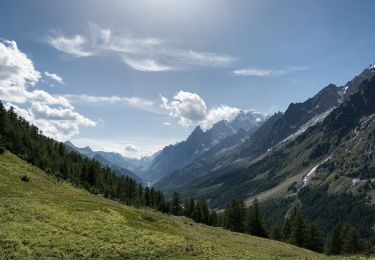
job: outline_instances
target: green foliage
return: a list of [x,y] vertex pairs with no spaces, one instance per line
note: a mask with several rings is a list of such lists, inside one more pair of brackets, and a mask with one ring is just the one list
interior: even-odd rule
[[360,253],[365,254],[370,253],[371,248],[369,243],[360,237],[358,230],[349,224],[345,223],[345,224],[338,223],[333,229],[326,244],[326,253],[336,255],[342,254],[351,255]]
[[300,211],[301,210],[302,215],[307,216],[318,225],[324,234],[328,234],[336,224],[346,222],[356,227],[356,228],[365,239],[375,241],[374,231],[370,228],[375,224],[375,206],[368,204],[363,196],[354,196],[349,192],[341,194],[330,194],[328,188],[325,184],[315,189],[303,188],[300,193],[301,205]]
[[[198,225],[188,218],[162,214],[151,209],[130,207],[118,202],[94,195],[65,181],[59,181],[54,177],[27,163],[10,153],[0,154],[0,259],[305,259],[323,259],[327,257],[307,250],[295,247],[282,243],[228,231],[221,228],[215,228],[204,225]],[[20,182],[20,172],[28,174],[33,179],[28,183]]]
[[322,156],[328,153],[330,149],[330,144],[328,143],[318,143],[311,152],[309,156],[309,159],[314,159]]
[[244,232],[245,230],[245,222],[244,224],[246,213],[246,209],[245,205],[243,201],[238,199],[233,199],[228,205],[225,210],[224,213],[224,227],[232,231],[239,232]]
[[270,237],[270,238],[274,240],[279,240],[280,242],[283,238],[283,235],[281,229],[277,226],[273,226],[271,230]]
[[141,215],[144,220],[151,222],[156,222],[158,219],[152,214],[148,214],[150,213],[146,212]]
[[290,215],[286,220],[284,225],[283,234],[285,241],[297,246],[306,248],[314,251],[321,252],[323,251],[323,243],[319,229],[315,224],[303,218],[296,207],[294,207]]
[[218,217],[215,211],[213,210],[209,210],[207,201],[203,200],[196,201],[193,199],[187,199],[184,205],[183,211],[183,215],[187,217],[192,218],[195,222],[202,223],[213,226],[217,226],[218,224]]
[[181,215],[182,211],[181,203],[179,194],[176,192],[174,192],[172,196],[171,207],[171,212],[172,214],[178,216],[176,215]]
[[246,233],[257,236],[266,238],[269,236],[268,235],[265,228],[265,220],[261,214],[258,201],[256,198],[253,202],[252,206],[251,206],[247,209],[245,221],[245,227]]

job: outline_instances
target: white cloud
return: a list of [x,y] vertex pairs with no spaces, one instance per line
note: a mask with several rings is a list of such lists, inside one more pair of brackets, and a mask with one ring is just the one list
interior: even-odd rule
[[197,94],[183,91],[179,91],[174,97],[172,101],[170,101],[166,98],[162,97],[163,108],[168,112],[170,116],[175,117],[179,119],[179,123],[184,126],[188,126],[196,122],[200,122],[204,120],[206,116],[207,111],[207,107],[203,99]]
[[49,120],[70,122],[85,126],[94,126],[97,124],[91,120],[68,108],[52,108],[47,105],[39,103],[34,103],[36,104],[33,104],[30,110],[36,119],[42,119]]
[[131,152],[138,152],[139,150],[140,149],[136,146],[132,144],[128,144],[126,145],[125,145],[124,149],[126,150],[124,151]]
[[38,103],[34,104],[31,108],[24,109],[14,104],[10,103],[5,103],[6,110],[12,107],[16,113],[24,118],[29,122],[37,126],[41,131],[42,129],[43,134],[51,137],[57,140],[63,141],[79,133],[79,128],[81,125],[88,126],[95,126],[96,123],[68,109],[58,108],[60,109],[52,109],[47,106]]
[[208,112],[205,119],[202,123],[203,128],[209,128],[215,123],[222,120],[232,121],[238,114],[240,111],[240,109],[235,107],[231,107],[224,105],[221,106],[212,108],[208,111]]
[[125,57],[123,59],[125,63],[135,70],[141,71],[144,72],[157,72],[168,71],[173,70],[173,68],[165,65],[163,65],[152,59],[132,59]]
[[231,64],[236,60],[233,56],[207,52],[203,52],[178,48],[173,46],[169,41],[153,37],[138,38],[128,32],[120,34],[115,34],[112,30],[92,24],[90,26],[90,33],[86,35],[77,34],[71,37],[60,36],[54,37],[48,37],[48,43],[58,50],[69,54],[74,57],[91,56],[103,56],[116,55],[120,57],[122,61],[133,69],[144,72],[160,72],[165,71],[187,69],[192,66],[202,66],[209,67],[226,66]]
[[163,125],[166,126],[170,126],[171,124],[172,123],[165,121],[167,122],[163,122]]
[[50,73],[46,71],[45,70],[44,75],[47,77],[60,84],[64,84],[63,78],[55,73]]
[[234,62],[236,59],[232,56],[213,53],[203,52],[199,52],[192,50],[181,50],[175,49],[177,50],[167,50],[166,56],[167,55],[173,57],[180,61],[180,62],[185,63],[196,65],[205,66],[225,66],[230,64]]
[[67,98],[71,103],[81,104],[82,103],[108,103],[115,104],[113,103],[123,102],[123,98],[118,96],[99,96],[83,95],[85,94],[79,95],[72,95],[68,94],[63,97]]
[[293,68],[289,68],[281,70],[264,69],[254,68],[248,68],[235,70],[234,69],[233,74],[237,76],[255,76],[259,77],[276,76],[282,76],[296,71],[300,71],[308,69],[307,67],[291,67]]
[[208,129],[215,123],[219,121],[224,120],[230,121],[234,119],[240,111],[240,108],[231,107],[224,105],[207,109],[207,106],[204,100],[197,94],[183,91],[180,91],[174,96],[172,101],[170,101],[166,98],[162,96],[162,105],[164,109],[168,112],[170,116],[178,119],[180,124],[185,127],[200,124],[204,129]]
[[16,42],[12,41],[4,41],[0,43],[0,79],[1,85],[6,87],[15,86],[25,86],[26,84],[35,85],[41,77],[40,73],[34,69],[34,65],[30,59],[28,59],[27,55],[21,52],[18,48]]
[[4,41],[0,43],[0,99],[6,101],[5,106],[9,109],[12,105],[17,113],[33,124],[37,126],[48,136],[61,140],[71,137],[79,132],[79,126],[94,126],[95,124],[92,120],[88,119],[74,111],[74,107],[70,103],[65,97],[57,95],[52,95],[43,90],[33,89],[29,87],[34,87],[39,81],[41,76],[39,72],[35,69],[32,61],[22,52],[18,48],[16,42],[12,41]]
[[53,46],[53,47],[62,52],[66,53],[75,57],[79,57],[90,56],[93,54],[91,52],[87,50],[86,41],[86,40],[83,36],[79,35],[75,35],[71,37],[69,37],[60,36],[53,38],[55,37],[49,37],[47,38],[47,42]]

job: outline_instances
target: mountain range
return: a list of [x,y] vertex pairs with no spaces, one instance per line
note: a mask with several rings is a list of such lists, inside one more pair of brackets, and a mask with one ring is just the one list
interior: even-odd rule
[[294,206],[298,205],[302,212],[322,227],[326,233],[337,223],[344,221],[354,224],[365,237],[374,241],[375,216],[375,135],[375,65],[371,65],[341,87],[330,83],[314,96],[301,103],[291,103],[285,112],[279,112],[267,117],[250,110],[241,112],[232,122],[222,121],[218,122],[204,132],[198,125],[185,141],[167,146],[152,157],[140,160],[124,158],[118,154],[102,152],[93,152],[88,148],[77,148],[76,150],[91,157],[102,155],[110,164],[122,166],[131,170],[149,184],[169,194],[177,190],[183,198],[208,199],[211,208],[224,208],[231,199],[240,198],[250,205],[255,198],[261,201],[272,225],[277,225]]
[[211,153],[215,153],[225,148],[244,140],[248,137],[266,120],[266,116],[252,110],[241,110],[235,118],[230,122],[223,120],[216,123],[208,130],[203,131],[200,126],[196,127],[186,140],[175,144],[167,146],[160,151],[149,157],[145,157],[138,159],[124,157],[117,153],[101,151],[94,151],[89,147],[80,148],[76,146],[69,141],[65,142],[66,145],[78,152],[90,158],[98,158],[101,163],[105,158],[107,164],[113,167],[119,167],[133,172],[146,183],[153,184],[157,182],[174,171],[179,169],[193,162],[198,158],[206,156]]
[[[212,207],[223,208],[232,198],[243,198],[249,205],[256,197],[262,202],[271,221],[275,224],[286,215],[290,209],[297,205],[305,215],[320,225],[326,231],[341,220],[353,223],[368,239],[374,239],[375,215],[375,165],[374,156],[375,138],[374,133],[375,115],[375,66],[370,66],[344,86],[329,85],[312,98],[303,103],[291,104],[285,113],[270,124],[265,123],[246,141],[224,153],[215,155],[204,163],[192,165],[180,171],[196,171],[206,167],[207,172],[178,187],[178,191],[185,197],[203,198],[209,200]],[[223,157],[228,159],[223,163]]]

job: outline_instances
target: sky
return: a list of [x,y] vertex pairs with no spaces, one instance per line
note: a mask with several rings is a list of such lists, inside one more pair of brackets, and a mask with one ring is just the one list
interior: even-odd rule
[[1,0],[0,8],[0,98],[8,109],[12,105],[15,111],[40,128],[43,133],[60,141],[70,140],[78,146],[89,146],[97,150],[114,151],[126,156],[139,158],[154,153],[165,146],[185,139],[197,124],[206,129],[221,119],[231,120],[242,109],[253,109],[266,115],[285,110],[291,102],[301,102],[312,96],[329,83],[343,85],[375,60],[374,1],[320,0],[313,1],[301,0],[240,0],[234,1],[214,0],[139,0],[135,1],[117,0],[67,0],[63,1],[31,0]]

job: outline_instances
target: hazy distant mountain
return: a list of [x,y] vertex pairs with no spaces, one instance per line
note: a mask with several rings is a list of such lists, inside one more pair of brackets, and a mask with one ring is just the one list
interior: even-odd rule
[[91,155],[93,152],[91,148],[87,146],[83,148],[76,147],[74,144],[69,141],[65,141],[67,142],[64,142],[64,144],[76,151],[91,158],[92,158]]
[[94,151],[89,147],[79,148],[69,141],[66,141],[65,144],[72,149],[88,157],[94,159],[92,158],[98,159],[99,162],[105,162],[104,165],[109,165],[113,168],[117,168],[122,169],[123,172],[129,171],[136,175],[138,180],[141,179],[144,181],[142,174],[147,171],[148,168],[154,157],[152,156],[139,159],[131,158],[124,157],[118,153],[101,151]]
[[113,169],[118,174],[130,177],[135,180],[139,183],[143,183],[143,181],[141,178],[131,171],[125,168],[120,167],[115,164],[112,162],[106,159],[100,154],[96,154],[93,158],[95,160],[102,164],[102,165],[107,166]]

